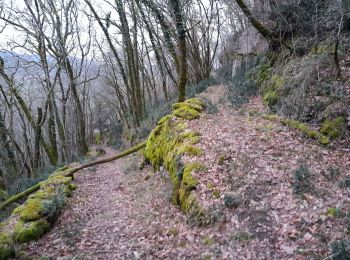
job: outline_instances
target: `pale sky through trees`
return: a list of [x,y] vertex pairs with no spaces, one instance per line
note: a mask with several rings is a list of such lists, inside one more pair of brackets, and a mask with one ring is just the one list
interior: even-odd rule
[[[15,30],[13,26],[7,25],[6,29],[1,33],[0,42],[0,49],[8,49],[7,42],[15,40],[16,41],[23,38],[22,36],[23,34],[17,30]],[[97,9],[100,14],[106,14],[111,11],[113,11],[113,8],[110,8],[110,6],[106,1],[102,0],[93,0],[94,7]],[[0,6],[3,5],[9,5],[13,4],[13,6],[20,9],[25,8],[24,0],[14,0],[8,1],[4,0],[0,0]],[[97,35],[101,33],[96,23],[92,23],[97,30]],[[86,19],[84,14],[80,16],[83,20]],[[5,25],[2,21],[0,24],[1,28]],[[84,1],[80,1],[82,5],[85,5]],[[89,13],[89,12],[86,8],[85,12]]]

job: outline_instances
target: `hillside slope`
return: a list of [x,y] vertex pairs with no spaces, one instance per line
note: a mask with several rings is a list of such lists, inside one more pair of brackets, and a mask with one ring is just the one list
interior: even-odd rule
[[[347,150],[332,150],[314,140],[304,138],[300,132],[265,118],[266,111],[259,98],[252,98],[248,104],[239,109],[229,107],[226,100],[226,86],[212,86],[201,96],[211,103],[199,120],[189,122],[190,129],[201,134],[198,145],[205,152],[199,159],[206,169],[192,174],[199,181],[193,192],[201,205],[213,213],[216,222],[207,227],[196,227],[193,222],[185,217],[177,207],[170,203],[172,187],[169,179],[163,169],[155,174],[149,165],[140,172],[137,167],[138,156],[106,164],[77,174],[76,181],[78,187],[53,230],[37,242],[27,244],[27,256],[34,259],[43,256],[55,259],[59,257],[74,257],[78,259],[150,259],[154,258],[205,259],[321,259],[332,255],[338,259],[346,259],[349,248],[350,214],[350,171],[350,156]],[[192,158],[188,157],[183,160],[190,162]]]

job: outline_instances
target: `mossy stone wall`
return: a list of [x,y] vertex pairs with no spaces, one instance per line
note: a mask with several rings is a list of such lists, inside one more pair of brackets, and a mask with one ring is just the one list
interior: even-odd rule
[[53,220],[52,216],[58,215],[60,209],[60,205],[50,206],[49,205],[57,204],[59,200],[64,203],[65,198],[70,195],[75,186],[71,182],[72,178],[64,176],[72,169],[66,166],[56,171],[50,175],[48,179],[40,183],[40,189],[35,193],[30,195],[24,204],[18,207],[14,210],[9,218],[0,224],[0,260],[15,257],[15,243],[23,243],[37,239],[47,232],[52,224]]
[[185,155],[196,157],[202,155],[202,150],[196,146],[200,138],[199,134],[188,129],[187,121],[199,118],[202,111],[205,107],[204,103],[198,99],[192,98],[180,103],[173,104],[173,113],[166,116],[159,120],[157,127],[151,133],[148,139],[144,153],[146,158],[151,162],[155,170],[159,170],[162,165],[168,171],[173,187],[173,202],[181,207],[182,211],[187,214],[196,221],[196,225],[203,225],[208,224],[209,220],[206,210],[200,206],[192,192],[195,188],[197,184],[197,180],[192,176],[192,172],[204,169],[200,164],[195,162],[190,163],[186,163],[181,159]]

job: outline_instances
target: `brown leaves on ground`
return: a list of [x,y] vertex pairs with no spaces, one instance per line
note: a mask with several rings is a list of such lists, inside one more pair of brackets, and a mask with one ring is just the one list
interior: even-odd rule
[[[99,166],[77,174],[76,180],[78,187],[52,231],[39,241],[28,245],[28,257],[37,258],[41,256],[70,259],[179,259],[324,259],[331,254],[329,246],[331,242],[349,237],[344,217],[350,210],[349,188],[343,187],[340,182],[350,174],[350,159],[347,151],[333,150],[319,145],[314,141],[303,138],[299,132],[262,118],[260,114],[266,112],[259,98],[254,98],[244,108],[234,110],[227,105],[224,100],[226,88],[222,86],[210,87],[204,95],[219,107],[219,113],[214,115],[204,114],[200,120],[191,121],[190,127],[201,134],[200,146],[205,152],[201,159],[207,170],[193,175],[200,181],[195,192],[199,201],[209,209],[218,210],[219,220],[216,224],[206,228],[194,228],[186,223],[186,217],[170,201],[172,188],[169,181],[163,174],[155,173],[148,167],[139,173],[134,157]],[[306,165],[311,174],[312,189],[300,194],[293,193],[293,172],[301,166]],[[334,214],[335,209],[340,213]]]

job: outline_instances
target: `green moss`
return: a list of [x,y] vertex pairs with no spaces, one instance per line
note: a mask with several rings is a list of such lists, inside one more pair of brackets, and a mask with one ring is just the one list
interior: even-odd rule
[[213,197],[215,198],[219,198],[221,194],[220,191],[216,190],[215,189],[212,193]]
[[272,108],[277,105],[279,98],[279,92],[283,85],[284,85],[285,81],[283,77],[276,75],[274,75],[268,79],[263,79],[265,80],[260,83],[262,83],[261,88],[261,92],[263,96],[263,100],[265,104],[271,108]]
[[268,106],[271,107],[275,106],[278,102],[278,95],[276,91],[272,91],[270,92],[266,92],[268,93],[264,94],[263,99],[264,103]]
[[1,189],[0,190],[0,203],[8,199],[9,197],[9,196],[6,191],[5,191]]
[[56,173],[67,170],[68,169],[70,168],[68,167],[70,166],[66,165],[62,167],[58,169],[57,169],[55,173]]
[[70,189],[73,190],[77,189],[77,185],[70,183],[69,186]]
[[173,115],[177,117],[182,118],[187,120],[191,120],[199,118],[200,114],[198,111],[186,105],[184,105],[179,108],[173,111]]
[[55,175],[51,175],[47,180],[43,182],[43,186],[56,185],[70,185],[68,184],[72,181],[72,177],[66,177],[63,175],[57,174]]
[[0,224],[0,259],[6,259],[15,254],[14,244],[18,242],[20,243],[27,242],[31,240],[35,240],[42,236],[49,228],[49,223],[50,215],[56,214],[58,209],[56,203],[69,195],[74,188],[74,185],[70,183],[72,179],[71,177],[66,177],[65,174],[69,173],[72,169],[68,167],[63,167],[51,174],[48,179],[40,183],[40,189],[35,193],[30,195],[25,203],[15,209],[7,220],[7,221]]
[[227,158],[223,155],[220,155],[217,160],[217,164],[219,165],[223,165],[226,159]]
[[23,243],[30,241],[35,240],[42,236],[49,228],[50,227],[49,223],[45,220],[44,219],[40,219],[40,220],[32,222],[27,222],[27,223],[20,221],[18,221],[16,225],[14,230],[13,239],[18,242]]
[[181,132],[180,137],[184,139],[191,140],[191,143],[194,144],[198,143],[199,139],[199,133],[188,131],[183,133],[182,134]]
[[49,199],[55,196],[56,192],[56,189],[53,187],[43,187],[35,193],[30,195],[28,198],[39,199],[43,200],[48,199]]
[[320,130],[321,133],[329,137],[334,139],[340,137],[341,137],[345,123],[345,119],[342,117],[338,117],[332,120],[328,119],[324,121]]
[[311,54],[318,55],[330,53],[333,53],[334,48],[334,44],[330,44],[329,42],[322,42],[312,48],[310,51]]
[[212,190],[216,187],[215,186],[212,182],[208,182],[206,186],[208,188],[206,189]]
[[277,116],[278,115],[265,115],[264,118],[275,122],[279,122],[283,124],[299,130],[308,137],[314,139],[318,140],[318,142],[324,145],[328,145],[330,142],[329,138],[321,133],[315,130],[313,130],[307,125],[298,121],[289,119],[285,119]]
[[328,208],[327,213],[328,216],[333,217],[337,217],[337,218],[341,216],[341,210],[338,208]]
[[328,137],[317,131],[313,130],[308,126],[305,124],[295,120],[283,119],[282,118],[281,122],[286,125],[290,126],[301,131],[307,136],[314,139],[317,139],[321,144],[326,145],[330,142]]
[[177,228],[175,227],[173,227],[169,229],[168,234],[173,236],[177,236],[179,232]]
[[281,118],[278,116],[274,114],[266,114],[268,115],[264,115],[263,117],[268,120],[275,122],[281,122]]
[[102,136],[100,132],[96,132],[98,133],[95,133],[95,144],[98,145],[102,144]]
[[152,164],[155,170],[159,170],[160,166],[164,166],[168,172],[173,185],[173,201],[181,207],[182,211],[192,216],[199,223],[203,223],[205,212],[198,204],[195,197],[191,192],[197,186],[197,180],[192,176],[191,172],[202,170],[206,168],[197,163],[184,164],[182,160],[182,155],[195,156],[203,155],[203,151],[194,145],[199,142],[199,134],[188,130],[187,120],[191,120],[199,117],[200,113],[205,106],[200,100],[192,99],[183,102],[174,104],[173,109],[173,114],[164,117],[159,121],[158,125],[151,133],[148,138],[144,152],[145,156]]
[[197,98],[189,98],[191,99],[187,99],[185,102],[185,103],[192,104],[199,106],[201,106],[203,110],[204,109],[206,108],[206,103],[202,101]]
[[158,121],[158,123],[156,124],[160,125],[173,118],[173,116],[171,115],[167,115],[163,117]]
[[272,84],[271,88],[275,90],[279,90],[284,84],[285,81],[283,77],[277,75],[273,75],[271,78],[271,86]]
[[44,208],[43,204],[43,200],[35,198],[29,198],[25,203],[25,204],[15,209],[14,213],[19,215],[21,220],[24,221],[31,221],[40,219],[42,217],[41,214],[43,212]]
[[175,110],[179,109],[183,107],[188,107],[197,111],[200,112],[203,110],[203,107],[200,105],[194,103],[182,102],[181,103],[177,103],[173,104],[173,107],[172,105],[173,110]]
[[196,163],[192,163],[185,166],[183,173],[182,184],[182,188],[185,189],[190,190],[194,188],[198,183],[198,181],[191,175],[192,171],[199,171],[203,168],[202,167],[200,164]]
[[205,107],[205,103],[204,103],[198,99],[194,98],[183,101],[185,102],[175,103],[173,106],[173,112],[172,114],[177,117],[188,120],[191,120],[199,118],[200,114]]
[[186,154],[194,156],[199,156],[203,154],[202,148],[201,150],[200,148],[190,145],[185,145],[187,146],[183,146],[178,149],[178,154]]
[[262,63],[259,67],[258,70],[257,74],[256,83],[259,85],[261,85],[270,78],[271,74],[271,70],[270,69],[271,67],[267,64]]
[[14,257],[15,252],[13,242],[10,235],[9,234],[5,232],[1,232],[0,235],[0,260],[9,258]]

